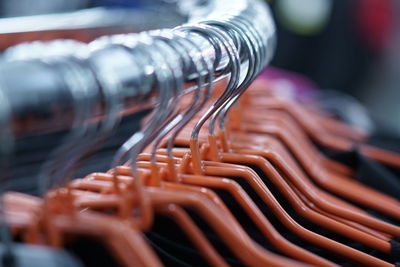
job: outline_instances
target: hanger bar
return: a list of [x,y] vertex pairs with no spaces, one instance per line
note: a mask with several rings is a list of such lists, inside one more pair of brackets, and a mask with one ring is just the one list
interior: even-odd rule
[[[101,36],[122,33],[137,32],[164,27],[173,27],[183,23],[187,20],[184,15],[174,11],[172,8],[163,8],[162,11],[156,8],[136,9],[121,9],[117,8],[109,9],[98,7],[65,13],[49,14],[7,18],[0,19],[0,37],[2,41],[0,44],[0,50],[3,50],[13,45],[20,43],[40,40],[71,39],[78,40],[84,42],[89,42]],[[151,19],[155,17],[159,18],[157,20]]]
[[[0,64],[0,88],[4,90],[10,102],[13,114],[13,129],[17,137],[42,134],[71,128],[73,119],[73,101],[65,84],[65,77],[60,77],[60,71],[55,68],[47,66],[40,59],[26,60],[8,60],[6,51]],[[239,16],[246,19],[252,23],[263,38],[263,44],[269,58],[265,62],[269,62],[275,48],[275,27],[268,6],[260,0],[215,0],[209,2],[202,8],[189,9],[187,23],[194,24],[206,20],[221,20],[227,17],[239,20]],[[140,74],[127,67],[126,72],[137,89],[128,91],[124,98],[125,110],[122,114],[128,114],[156,104],[157,90],[152,66],[148,65],[139,67]],[[217,52],[209,40],[198,34],[190,33],[186,37],[200,46],[204,54],[216,63],[216,79],[222,79],[230,75],[224,71],[229,61],[228,55],[224,49]],[[189,66],[182,70],[186,78],[186,88],[181,93],[186,93],[193,89],[192,81],[196,78],[194,66]],[[114,65],[121,69],[120,58],[116,57],[114,51],[110,48],[110,54],[107,58],[107,65]],[[242,74],[246,74],[248,62],[242,60]],[[99,118],[101,118],[101,108],[99,108]],[[108,73],[102,73],[98,75],[111,75]]]

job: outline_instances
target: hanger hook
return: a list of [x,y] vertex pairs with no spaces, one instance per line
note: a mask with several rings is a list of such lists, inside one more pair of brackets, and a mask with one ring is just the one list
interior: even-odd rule
[[245,91],[249,85],[253,82],[262,69],[264,64],[264,54],[265,49],[262,49],[262,42],[256,30],[252,25],[243,21],[241,22],[246,25],[242,25],[238,22],[230,21],[230,25],[236,29],[240,34],[244,40],[249,54],[249,64],[252,64],[256,67],[251,71],[249,70],[247,78],[243,80],[242,85],[238,89],[238,93],[236,97],[227,102],[220,114],[219,125],[220,130],[224,131],[226,118],[228,112],[233,105],[240,97]]
[[224,48],[228,55],[230,61],[228,65],[231,72],[231,76],[229,80],[228,84],[226,88],[222,94],[217,100],[202,116],[193,128],[191,136],[191,143],[190,145],[192,153],[192,161],[195,174],[196,173],[201,173],[202,171],[200,158],[200,154],[198,144],[198,136],[201,128],[211,115],[219,109],[226,99],[228,99],[236,87],[237,85],[238,77],[240,74],[240,61],[238,51],[235,45],[230,37],[220,29],[214,28],[208,25],[202,24],[197,25],[189,25],[185,26],[177,27],[177,29],[182,30],[186,30],[194,32],[203,36],[207,39],[211,37],[218,40],[218,44]]
[[132,135],[120,148],[115,155],[112,164],[114,183],[117,191],[119,190],[116,167],[124,161],[125,157],[129,155],[131,160],[130,162],[133,179],[132,182],[139,200],[140,219],[138,223],[143,227],[151,220],[152,215],[151,210],[145,208],[148,200],[143,189],[142,181],[137,168],[137,158],[139,154],[153,139],[155,133],[159,126],[167,117],[166,110],[170,108],[170,104],[174,97],[172,81],[168,78],[172,77],[171,68],[165,61],[163,54],[154,47],[154,41],[149,35],[135,35],[136,41],[132,43],[130,38],[123,42],[130,51],[136,60],[141,60],[142,65],[147,65],[145,72],[154,74],[159,91],[159,103],[152,112],[153,116],[149,123],[141,130]]
[[41,59],[42,63],[55,69],[62,78],[67,89],[71,96],[74,108],[74,118],[71,130],[63,139],[62,144],[52,151],[46,161],[42,166],[39,175],[39,188],[41,193],[43,194],[50,188],[60,185],[60,183],[66,174],[67,169],[59,166],[69,165],[69,163],[62,164],[63,162],[72,160],[67,156],[74,152],[73,148],[89,130],[89,120],[93,111],[92,106],[93,101],[89,92],[91,89],[82,80],[81,71],[76,62],[73,62],[70,57],[52,57]]
[[[169,129],[166,129],[164,133],[160,133],[155,142],[152,153],[153,158],[151,159],[155,161],[155,154],[159,143],[164,136],[175,127],[175,129],[168,141],[168,158],[169,156],[168,166],[170,173],[170,180],[176,180],[175,165],[172,158],[172,150],[173,142],[179,132],[201,108],[210,96],[212,85],[212,80],[213,72],[210,72],[209,83],[206,90],[203,95],[201,95],[203,86],[205,81],[204,71],[207,71],[207,65],[203,58],[201,49],[195,45],[195,43],[174,32],[173,36],[168,36],[168,40],[174,43],[178,53],[180,53],[182,57],[186,59],[186,70],[193,64],[196,70],[197,82],[196,90],[191,102],[185,111],[175,117],[176,119],[169,124]],[[210,61],[209,61],[208,69],[214,69]],[[198,60],[201,59],[201,62]]]
[[[183,34],[184,33],[183,29],[175,29],[175,34],[178,42],[184,42],[188,45],[191,52],[190,57],[192,61],[195,66],[197,75],[198,75],[196,88],[197,87],[196,95],[194,96],[194,100],[198,99],[201,92],[201,88],[206,84],[206,89],[203,95],[202,101],[193,101],[190,106],[186,113],[171,135],[168,141],[167,152],[168,158],[172,158],[173,156],[172,152],[174,141],[183,128],[193,117],[197,112],[199,112],[209,98],[213,89],[214,81],[214,67],[210,59],[204,56],[202,50],[192,41],[184,37]],[[195,107],[196,102],[199,104]]]
[[157,41],[162,43],[165,50],[167,47],[166,55],[173,56],[173,60],[166,60],[169,62],[173,76],[175,81],[174,86],[177,96],[176,103],[171,103],[172,106],[171,111],[171,116],[161,125],[157,137],[154,139],[152,147],[150,161],[155,167],[156,163],[156,151],[160,143],[165,136],[181,121],[182,117],[179,111],[179,106],[177,102],[181,100],[182,94],[181,88],[182,89],[184,84],[183,67],[184,64],[188,65],[188,56],[182,46],[178,43],[174,41],[174,36],[171,30],[164,30],[160,31],[153,31],[149,34]]
[[[221,114],[225,115],[227,111],[240,96],[252,81],[253,81],[257,74],[260,62],[259,61],[259,54],[257,50],[254,46],[250,38],[248,33],[243,31],[243,29],[236,25],[236,23],[232,21],[207,21],[204,23],[218,27],[225,28],[227,32],[234,36],[239,36],[240,39],[239,42],[244,44],[242,51],[247,57],[247,71],[244,77],[240,77],[241,81],[235,91],[232,95],[230,99],[227,99],[217,112],[214,113],[210,121],[211,127],[209,127],[209,134],[213,137],[217,117]],[[220,125],[219,123],[220,130],[224,130],[224,121],[224,117],[220,116]],[[227,146],[224,143],[223,146]]]

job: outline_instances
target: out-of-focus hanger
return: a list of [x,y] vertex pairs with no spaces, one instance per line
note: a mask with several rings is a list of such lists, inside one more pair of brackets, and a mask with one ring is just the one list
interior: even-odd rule
[[[39,199],[21,194],[8,193],[6,199],[6,215],[7,220],[19,236],[28,243],[45,244],[57,247],[62,246],[65,242],[63,238],[66,234],[70,234],[79,236],[83,234],[98,239],[103,240],[115,254],[117,258],[127,266],[135,266],[138,264],[145,266],[161,266],[160,262],[137,230],[110,216],[89,212],[78,212],[73,204],[73,196],[68,188],[63,188],[55,189],[47,193],[43,201]],[[83,106],[87,103],[84,101],[85,92],[70,92],[74,95],[73,100],[76,106],[76,121],[88,119],[93,116],[95,110],[85,109]],[[71,72],[71,63],[68,58],[61,58],[55,61],[46,63],[56,67],[62,66],[60,76],[69,75],[75,76],[84,75],[84,73],[75,72]],[[79,138],[83,136],[87,133],[88,127],[83,123],[76,127],[69,136],[69,143],[76,143],[75,138]],[[71,90],[84,90],[86,89],[77,87],[73,88],[67,87]],[[67,174],[72,172],[68,169],[61,169]],[[56,178],[60,178],[56,174],[55,177],[48,176],[47,179]],[[67,154],[72,152],[65,147],[65,151]],[[53,158],[54,162],[59,162],[57,158]],[[42,184],[51,184],[48,182],[42,182]],[[63,178],[61,182],[65,182],[64,177],[60,177]],[[114,90],[114,94],[120,92]],[[92,97],[98,97],[95,93]],[[75,149],[75,153],[81,151]]]
[[[290,143],[290,147],[294,148],[294,152],[300,160],[312,179],[314,181],[323,188],[337,194],[337,195],[369,208],[374,209],[387,215],[394,218],[399,218],[399,202],[393,198],[361,184],[355,181],[347,179],[342,175],[333,173],[326,169],[318,169],[313,162],[311,158],[306,156],[304,150],[300,149],[299,143],[304,139],[298,135],[291,134],[290,127],[290,123],[279,121],[277,115],[274,119],[262,121],[268,127],[257,127],[254,122],[248,128],[248,132],[269,133],[281,136],[286,143]],[[237,144],[249,139],[248,136],[238,134],[236,144]],[[272,138],[270,143],[277,143],[276,139]],[[283,127],[287,128],[284,135],[283,133]],[[243,128],[247,128],[244,124]],[[274,124],[276,128],[272,128]],[[266,141],[264,138],[264,145]],[[294,140],[296,140],[296,146]]]
[[[302,118],[299,120],[304,120],[301,114],[307,115],[307,111],[303,110],[302,112],[294,112],[302,107],[297,105],[295,109],[291,108],[290,102],[274,97],[269,98],[265,96],[261,96],[261,86],[259,81],[254,87],[252,86],[243,102],[247,106],[254,107],[260,110],[274,110],[281,111],[280,114],[285,114],[287,115],[280,118],[286,118],[286,122],[290,118],[295,119],[291,123],[292,128],[298,125],[298,120],[293,118],[294,114]],[[346,167],[331,160],[326,159],[322,154],[318,153],[318,151],[314,149],[312,155],[313,153],[315,159],[319,161],[321,166],[325,166],[329,168],[333,171],[345,175],[351,176],[353,172]],[[321,129],[324,127],[316,127],[316,121],[322,121],[311,118],[307,118],[303,124],[312,125],[316,128]],[[274,114],[275,119],[279,118],[278,113],[265,113],[264,117],[269,114]],[[289,106],[288,110],[292,110],[290,113],[286,111],[286,108],[281,108],[282,105],[284,107]],[[309,149],[303,151],[303,154],[309,151]],[[252,91],[254,95],[255,90],[257,94],[252,96]],[[266,89],[264,85],[264,91]],[[306,126],[302,126],[303,128]]]
[[[272,99],[266,102],[264,97],[257,95],[257,97],[252,100],[254,105],[269,109],[276,109],[284,111],[299,123],[303,130],[317,143],[329,149],[341,151],[348,151],[354,149],[355,147],[359,147],[362,153],[366,156],[379,162],[395,167],[400,167],[399,160],[400,162],[400,156],[396,153],[364,144],[359,141],[366,141],[367,137],[361,140],[357,139],[355,141],[348,137],[332,134],[332,132],[324,127],[320,127],[318,123],[321,119],[317,120],[312,116],[306,110],[296,103],[287,101]],[[337,123],[335,125],[331,125],[329,129],[333,128],[333,126],[338,126]]]
[[[391,200],[391,207],[395,207],[393,208],[395,209],[392,208],[392,216],[396,216],[396,210],[395,208],[398,205],[395,200],[394,200],[389,197],[386,197],[385,199],[385,196],[381,194],[383,196],[385,200],[389,201]],[[396,231],[393,227],[392,230],[387,230],[392,227],[390,227],[386,226],[387,231],[392,231],[391,233],[395,235]],[[279,158],[274,157],[274,158],[276,162]],[[267,126],[263,128],[267,128],[271,126],[269,125],[267,125]],[[242,144],[245,139],[242,139],[241,142]],[[282,132],[281,130],[281,134],[284,135]],[[382,227],[381,229],[383,231],[384,231]],[[276,130],[278,128],[276,127],[275,127]],[[277,131],[275,130],[270,130],[273,131]],[[381,226],[383,227],[382,223]],[[270,128],[273,129],[275,129],[274,128]],[[293,146],[295,146],[294,143]]]
[[[362,142],[367,140],[369,134],[363,130],[347,124],[335,118],[330,114],[317,108],[318,103],[311,103],[314,105],[306,106],[296,106],[301,107],[301,112],[305,112],[308,120],[312,119],[320,123],[320,127],[313,129],[319,131],[327,131],[331,134],[339,136],[356,141]],[[260,80],[253,83],[251,92],[247,92],[247,97],[252,98],[253,102],[260,106],[267,108],[270,104],[273,109],[290,110],[293,116],[293,110],[290,106],[295,101],[291,98],[280,95],[278,90],[268,90],[269,85],[268,80]],[[296,119],[305,129],[307,126],[307,122],[302,119]],[[279,99],[278,103],[274,104],[270,102],[274,99]],[[267,105],[263,105],[263,100],[267,99]],[[255,99],[256,97],[260,100]],[[286,105],[289,107],[284,107]]]
[[1,256],[1,263],[5,265],[9,265],[14,263],[15,257],[12,246],[12,238],[10,230],[6,222],[4,211],[4,192],[6,181],[8,177],[8,169],[9,161],[13,151],[14,147],[14,139],[10,128],[10,124],[9,119],[11,115],[11,109],[9,105],[8,100],[5,96],[1,87],[1,81],[0,83],[0,102],[3,103],[0,108],[0,126],[2,130],[0,134],[0,228],[0,238],[2,242],[3,246]]

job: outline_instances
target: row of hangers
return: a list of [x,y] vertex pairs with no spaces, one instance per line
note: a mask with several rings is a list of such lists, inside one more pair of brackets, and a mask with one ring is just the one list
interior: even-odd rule
[[[209,265],[222,267],[230,265],[186,210],[194,210],[212,229],[221,241],[242,264],[248,266],[336,266],[338,262],[323,257],[288,240],[267,217],[266,211],[273,214],[285,230],[307,243],[326,251],[336,259],[342,259],[357,266],[393,266],[394,262],[389,262],[308,229],[296,220],[285,207],[289,206],[303,220],[342,238],[355,242],[398,260],[399,255],[393,255],[392,241],[400,237],[400,201],[355,181],[352,169],[328,158],[316,149],[314,143],[334,150],[348,150],[358,144],[365,155],[382,162],[396,166],[400,166],[399,155],[365,145],[366,134],[326,115],[321,111],[305,107],[293,102],[283,100],[268,91],[265,83],[252,83],[270,59],[263,44],[263,38],[248,19],[241,17],[181,26],[174,29],[102,38],[101,43],[107,45],[96,49],[93,53],[98,55],[87,60],[72,55],[43,59],[45,63],[61,71],[74,98],[75,114],[72,130],[43,166],[39,179],[44,197],[39,198],[19,193],[9,192],[3,195],[5,220],[13,239],[29,244],[36,244],[61,248],[72,238],[87,236],[104,243],[121,264],[128,266],[163,266],[162,259],[143,235],[154,226],[157,214],[166,215],[177,223]],[[109,171],[105,173],[93,173],[83,178],[72,179],[79,164],[108,138],[120,122],[118,114],[124,110],[118,82],[105,74],[100,81],[89,69],[105,63],[101,59],[103,51],[112,51],[134,62],[150,62],[153,66],[159,93],[159,103],[144,122],[144,127],[127,140],[116,153]],[[191,34],[197,34],[208,40],[216,51],[226,51],[230,62],[224,71],[230,74],[226,81],[215,81],[215,65],[198,45],[185,37]],[[216,191],[224,191],[234,200],[278,253],[269,251],[254,240]],[[182,68],[195,66],[194,91],[185,95],[181,94],[186,82]],[[99,99],[105,99],[103,120],[93,120],[97,113]],[[363,208],[372,209],[396,222],[391,223],[367,213]],[[286,201],[285,205],[277,199],[276,192]],[[249,65],[243,66],[241,57],[245,57]]]

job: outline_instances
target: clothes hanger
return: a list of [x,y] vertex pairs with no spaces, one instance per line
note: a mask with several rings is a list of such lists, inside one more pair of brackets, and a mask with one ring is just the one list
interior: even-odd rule
[[[389,211],[385,214],[391,213],[393,217],[393,214],[399,213],[399,209],[398,202],[391,198],[389,200],[388,197],[382,194],[380,194],[382,198],[377,198],[384,202],[387,205],[381,205],[379,206],[391,207],[391,209],[388,208],[384,210]],[[265,96],[262,98],[259,97],[255,98],[256,104],[258,100],[258,103],[262,106],[269,101],[269,102],[272,102],[270,98],[269,100]],[[380,208],[376,206],[376,202],[372,203],[371,203],[370,199],[366,198],[362,199],[367,202],[371,205],[375,204],[375,208]],[[246,111],[248,111],[248,108],[251,108],[255,105],[247,107]],[[248,116],[247,120],[252,120],[252,118]],[[249,114],[249,112],[244,112],[244,114]],[[351,195],[355,195],[353,191]],[[377,197],[378,193],[377,195],[378,191],[375,194]],[[255,114],[256,118],[258,113]],[[356,188],[360,190],[360,187]],[[332,178],[328,181],[333,180]],[[262,100],[260,102],[259,98],[260,99]],[[249,91],[252,92],[252,90]],[[326,180],[328,179],[323,179]]]
[[[288,250],[293,250],[295,253],[286,253],[289,255],[297,254],[295,258],[311,263],[321,265],[332,265],[330,263],[314,256],[310,256],[310,254],[305,252],[289,243],[283,237],[276,238],[279,234],[265,218],[255,205],[249,198],[244,197],[240,194],[236,196],[243,202],[247,202],[244,206],[248,208],[249,212],[254,216],[266,233],[267,235],[277,247],[284,247]],[[200,186],[215,187],[221,187],[226,189],[226,179],[222,183],[221,179],[206,177],[197,177],[185,175],[180,175],[179,180],[184,183],[187,180],[193,179],[189,183]],[[190,116],[183,116],[182,121],[185,122],[189,121],[201,107],[207,99],[205,97],[193,112],[189,109],[187,113]],[[155,163],[155,148],[157,148],[158,144],[161,139],[158,139],[153,146],[152,153],[149,159],[151,161],[151,165],[147,164],[148,169]],[[173,144],[173,138],[177,135],[184,125],[181,123],[175,130],[169,140],[168,145]],[[169,164],[168,170],[175,169],[174,165]],[[249,60],[249,66],[253,66],[254,64],[253,60]],[[174,181],[176,179],[176,171],[173,170],[171,175],[175,175]],[[253,75],[251,68],[247,74]],[[195,100],[190,107],[193,107],[196,102]],[[205,92],[206,95],[208,99],[209,92]],[[138,159],[143,159],[143,153]],[[246,194],[242,188],[241,190],[242,194]],[[146,166],[146,163],[142,163],[142,166]],[[173,153],[169,150],[169,154]],[[268,228],[264,226],[268,224]]]
[[[259,97],[264,100],[268,95],[268,99],[267,103],[271,103],[271,99],[277,99],[279,102],[271,106],[281,110],[286,109],[285,105],[288,105],[287,109],[291,110],[290,105],[292,103],[302,109],[300,111],[307,113],[307,119],[312,119],[320,123],[320,127],[314,130],[330,132],[328,133],[335,135],[355,141],[363,142],[367,140],[368,134],[364,131],[360,129],[342,122],[334,117],[328,113],[319,109],[317,103],[310,102],[311,106],[304,106],[300,105],[295,102],[296,100],[289,97],[280,95],[278,90],[271,91],[266,88],[270,86],[267,80],[262,80],[255,82],[252,86],[258,88],[253,90],[249,94],[257,104],[265,107],[269,105],[268,104],[264,106],[262,101],[256,101],[255,97]],[[302,119],[298,119],[298,122],[304,126],[304,118]],[[277,108],[281,106],[283,108]],[[268,90],[266,93],[266,89]]]
[[10,121],[11,113],[11,105],[1,87],[0,92],[0,100],[2,104],[0,108],[0,124],[2,130],[0,134],[0,174],[1,172],[0,183],[0,238],[2,242],[0,248],[1,266],[45,266],[49,267],[53,266],[57,266],[61,263],[65,264],[65,266],[80,267],[81,265],[73,256],[63,251],[56,251],[45,247],[37,246],[30,246],[23,244],[13,243],[12,234],[6,219],[4,200],[4,191],[9,170],[8,169],[9,162],[14,150],[14,136],[12,132]]
[[[398,204],[394,201],[392,201],[394,200],[386,197],[386,200],[390,201],[391,199],[391,205],[392,203],[391,207],[396,207],[397,205],[395,204]],[[396,215],[396,211],[395,211],[393,215],[393,209],[392,210],[391,216],[392,214],[392,217],[395,213]]]
[[[345,187],[335,186],[333,181],[343,180],[342,176],[334,175],[335,176],[330,175],[325,171],[316,169],[314,164],[312,164],[312,160],[304,155],[304,150],[300,150],[298,146],[293,143],[293,137],[289,137],[287,133],[291,131],[286,129],[285,134],[281,133],[282,131],[278,134],[285,138],[286,142],[291,144],[292,151],[294,151],[300,161],[303,161],[305,167],[312,176],[315,179],[321,184],[327,187],[336,192],[340,192],[348,198],[359,203],[372,207],[393,217],[398,217],[398,207],[399,203],[396,200],[378,192],[371,192],[371,189],[355,182],[347,182],[353,185],[358,189],[357,192],[364,189],[363,194],[354,194],[354,192],[350,193]],[[382,201],[386,204],[385,207],[379,206],[369,200],[371,199],[367,197],[368,191],[374,194]],[[268,130],[264,131],[258,131],[256,127],[250,126],[251,130],[249,131],[268,132]],[[295,139],[298,141],[303,139],[298,134]],[[271,132],[275,133],[279,130],[272,131],[274,130],[269,130],[270,134]],[[286,128],[290,127],[289,123],[286,123]],[[269,126],[274,123],[268,123]],[[329,176],[324,179],[321,178],[327,176]],[[246,129],[246,126],[242,127]],[[297,142],[298,145],[301,142]],[[267,127],[263,128],[266,129]]]
[[247,259],[247,261],[248,261],[248,260]]
[[[265,257],[263,258],[264,260],[265,261],[270,262],[270,261],[269,257],[268,259],[264,256],[263,255],[259,255],[260,253],[259,248],[258,250],[256,246],[254,250],[253,248],[253,251],[256,251],[252,254],[257,253],[254,255],[258,255],[258,259],[261,257]],[[282,264],[285,264],[285,262],[284,260]],[[281,260],[280,262],[282,262]],[[293,263],[292,261],[291,263]]]
[[0,181],[0,190],[1,188],[0,197],[0,236],[3,246],[3,251],[1,254],[1,263],[5,265],[11,265],[15,260],[15,255],[12,248],[12,239],[9,227],[7,226],[4,214],[4,201],[3,196],[4,192],[5,182],[7,178],[7,170],[8,162],[13,150],[14,143],[14,139],[10,128],[10,124],[9,119],[11,115],[11,109],[9,106],[8,100],[4,94],[2,88],[0,88],[0,100],[2,104],[0,112],[0,125],[2,129],[0,136],[0,174],[1,172]]
[[310,136],[313,140],[323,146],[333,150],[342,151],[348,151],[354,149],[355,146],[359,146],[362,153],[366,156],[372,159],[387,165],[395,167],[400,167],[399,163],[400,157],[397,153],[378,148],[368,145],[360,143],[354,143],[351,139],[337,135],[333,135],[322,127],[318,127],[315,120],[305,111],[300,106],[295,103],[280,100],[274,103],[269,102],[265,103],[257,102],[267,108],[270,103],[271,108],[283,110],[297,120],[297,121]]
[[[65,233],[79,235],[83,234],[101,239],[110,246],[111,250],[115,252],[118,258],[127,266],[134,266],[139,263],[144,264],[144,266],[161,266],[155,255],[150,248],[145,242],[138,231],[133,228],[127,228],[125,233],[120,232],[127,227],[117,220],[108,216],[87,212],[75,212],[75,208],[71,204],[71,195],[69,191],[62,188],[48,192],[44,201],[21,194],[8,194],[6,200],[6,209],[7,218],[11,223],[12,227],[19,228],[22,238],[31,243],[45,243],[58,247],[62,245],[63,241],[62,237]],[[81,111],[86,110],[81,107],[77,111],[76,117],[80,119],[86,115]],[[66,58],[58,60],[57,64],[50,62],[47,64],[52,64],[56,67],[63,62]],[[80,131],[86,127],[84,124],[81,128],[77,127],[72,131]],[[83,105],[83,101],[77,101],[76,105]],[[69,136],[82,136],[76,132]],[[16,209],[21,201],[25,205]],[[81,95],[76,94],[75,102]],[[68,72],[69,68],[63,68],[63,71]],[[72,137],[70,143],[76,142]]]
[[[391,204],[391,207],[393,207],[392,211],[391,209],[392,213],[396,211],[394,210],[398,210],[398,205],[395,204],[397,204],[392,198],[392,201],[390,202],[388,201],[388,205]],[[386,197],[386,200],[389,200],[387,199]]]
[[[337,194],[337,195],[366,207],[373,209],[394,218],[400,218],[399,206],[400,202],[391,197],[379,192],[341,175],[328,172],[330,171],[316,170],[311,164],[311,158],[307,162],[307,168],[311,174],[310,178],[323,188]],[[299,148],[295,149],[298,158],[300,158],[302,153]],[[289,136],[289,129],[286,133],[286,140],[290,139],[294,138]],[[277,143],[276,139],[269,139],[273,142]],[[292,143],[290,147],[294,147],[293,141],[288,141]],[[294,140],[301,140],[301,137],[298,137]],[[267,124],[271,125],[272,123],[264,121]],[[379,200],[380,205],[377,205],[377,200]],[[290,127],[287,123],[286,128]],[[303,155],[303,163],[305,158]],[[371,200],[373,196],[374,201]]]
[[[174,209],[171,209],[171,205],[161,208],[156,209],[161,210],[167,215],[174,210],[175,212],[169,215],[171,217],[178,221],[176,222],[181,225],[185,231],[187,236],[191,239],[193,243],[199,250],[205,259],[213,266],[227,266],[227,264],[221,256],[217,253],[213,247],[201,232],[201,231],[186,212],[181,208],[173,204]],[[181,55],[179,59],[172,58],[170,62],[181,62],[189,68],[191,64],[194,64],[197,70],[198,80],[196,94],[192,97],[196,99],[201,95],[201,88],[204,82],[204,80],[202,72],[204,67],[199,64],[198,60],[193,59],[197,57],[195,53],[189,53],[189,49],[181,42],[186,39],[180,37],[180,43],[171,32],[163,30],[165,31],[150,32],[150,36],[163,41],[174,49],[178,55]],[[178,114],[175,119],[171,119],[171,127],[164,124],[158,136],[154,139],[153,143],[154,143],[153,147],[157,147],[158,142],[162,139],[159,137],[165,134],[163,131],[167,132],[183,117]],[[182,86],[183,73],[179,72],[173,75],[180,81],[176,86],[177,88]],[[171,66],[173,70],[181,69],[174,66]],[[201,53],[200,48],[197,52]],[[176,104],[177,108],[180,105]],[[152,171],[154,172],[154,165]],[[154,182],[150,182],[152,185]],[[178,210],[180,212],[176,214]]]

